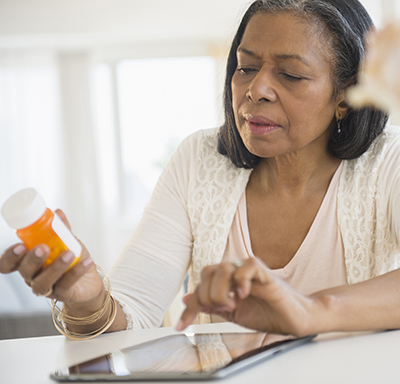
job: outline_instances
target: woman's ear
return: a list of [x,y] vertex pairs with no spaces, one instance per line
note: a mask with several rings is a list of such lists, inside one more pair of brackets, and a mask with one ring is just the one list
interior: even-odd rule
[[344,100],[338,104],[336,108],[335,115],[335,116],[337,120],[341,120],[345,117],[346,117],[349,111],[349,107],[348,103]]
[[357,75],[353,75],[346,84],[345,88],[342,89],[339,93],[337,98],[338,102],[336,109],[335,114],[336,119],[340,120],[347,116],[348,113],[350,109],[350,106],[346,99],[347,90],[351,87],[355,85],[357,82]]
[[344,89],[340,91],[340,92],[337,99],[337,104],[335,112],[335,116],[337,120],[342,120],[348,114],[350,107],[345,98],[345,89]]

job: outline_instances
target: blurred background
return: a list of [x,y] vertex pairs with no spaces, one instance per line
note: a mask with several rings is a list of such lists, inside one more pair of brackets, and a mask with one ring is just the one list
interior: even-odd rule
[[[134,229],[163,167],[180,141],[195,130],[219,126],[222,121],[222,94],[225,60],[230,43],[241,17],[251,1],[230,0],[0,0],[0,205],[13,193],[25,187],[34,187],[42,194],[51,209],[63,208],[76,236],[86,244],[97,264],[108,270]],[[34,297],[17,274],[0,275],[0,338],[28,335],[14,332],[16,318],[30,314],[22,328],[32,323],[32,313],[50,311],[45,299]],[[363,0],[364,4],[378,27],[393,17],[400,17],[400,0]],[[18,241],[12,230],[0,218],[0,251]]]

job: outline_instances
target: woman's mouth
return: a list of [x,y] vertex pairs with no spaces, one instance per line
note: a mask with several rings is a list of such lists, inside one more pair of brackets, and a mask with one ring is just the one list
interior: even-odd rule
[[276,130],[280,128],[280,126],[274,122],[268,119],[261,116],[255,116],[245,115],[244,117],[247,122],[247,123],[252,134],[258,135],[262,135]]

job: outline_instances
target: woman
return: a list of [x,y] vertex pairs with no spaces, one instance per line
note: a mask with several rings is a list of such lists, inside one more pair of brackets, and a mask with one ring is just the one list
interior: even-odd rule
[[[253,13],[244,19],[231,52],[230,63],[236,72],[231,76],[232,91],[226,86],[226,104],[232,103],[231,125],[221,129],[220,150],[228,155],[237,166],[254,167],[246,188],[247,217],[252,249],[258,258],[250,257],[243,263],[223,264],[208,267],[203,270],[201,283],[190,298],[185,299],[187,307],[177,328],[182,329],[190,323],[198,312],[217,313],[242,325],[262,330],[300,335],[332,331],[396,328],[399,324],[396,306],[400,298],[393,289],[400,276],[399,271],[383,274],[398,267],[398,225],[396,218],[399,185],[396,176],[398,165],[398,133],[394,130],[378,136],[387,120],[383,113],[366,109],[354,112],[345,102],[344,93],[347,86],[355,83],[357,67],[363,48],[346,28],[340,31],[335,10],[318,2],[272,2],[259,2],[259,8],[267,9],[266,13],[257,13],[258,7],[253,4]],[[313,55],[320,66],[328,63],[333,73],[331,100],[320,108],[324,96],[317,94],[326,69],[320,70],[310,57],[320,48],[323,56]],[[342,7],[342,14],[358,34],[366,29],[367,18],[361,15],[355,28],[349,7],[357,9],[359,3],[332,1],[335,6]],[[325,31],[324,44],[304,25],[305,20],[314,21],[314,27]],[[291,56],[302,64],[279,67],[279,54],[285,61]],[[287,79],[292,84],[286,86],[273,71],[279,68]],[[320,112],[327,113],[328,123],[323,123],[323,115],[314,119]],[[342,55],[346,51],[355,53],[353,57]],[[309,134],[315,121],[318,128]],[[286,285],[277,275],[292,283]],[[282,3],[286,4],[285,11],[279,10]],[[279,104],[284,112],[279,116]],[[287,11],[292,3],[294,11]],[[306,121],[312,112],[311,122]]]
[[[110,273],[113,298],[108,305],[106,291],[90,257],[86,255],[76,267],[64,274],[72,260],[68,251],[45,270],[40,267],[48,252],[45,245],[29,252],[20,244],[5,251],[0,261],[0,270],[5,273],[18,269],[33,291],[64,302],[64,312],[78,321],[67,322],[68,330],[78,333],[92,332],[107,324],[109,331],[159,325],[163,315],[180,287],[190,265],[189,292],[195,293],[186,300],[188,306],[177,328],[182,329],[202,310],[213,315],[200,314],[196,322],[218,321],[217,314],[246,326],[273,332],[303,334],[334,330],[393,328],[399,326],[396,304],[400,299],[393,286],[398,281],[397,222],[396,178],[398,135],[396,131],[382,132],[387,120],[385,113],[370,109],[355,111],[345,102],[345,89],[357,81],[357,70],[363,55],[363,35],[373,26],[370,18],[357,0],[298,1],[294,0],[255,1],[245,14],[230,50],[225,88],[225,123],[217,136],[215,130],[201,131],[191,136],[182,143],[163,172],[141,222]],[[90,316],[90,321],[78,320]]]

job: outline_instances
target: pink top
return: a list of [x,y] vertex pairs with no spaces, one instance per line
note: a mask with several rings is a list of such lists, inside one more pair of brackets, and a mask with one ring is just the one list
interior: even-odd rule
[[[343,161],[333,176],[325,196],[310,229],[303,242],[290,262],[283,268],[273,270],[276,274],[296,289],[305,294],[309,294],[332,287],[347,284],[343,243],[337,219],[337,191],[340,176],[343,166]],[[239,203],[228,238],[227,244],[222,262],[241,260],[251,257],[255,257],[252,250],[247,220],[246,195],[244,191]]]

